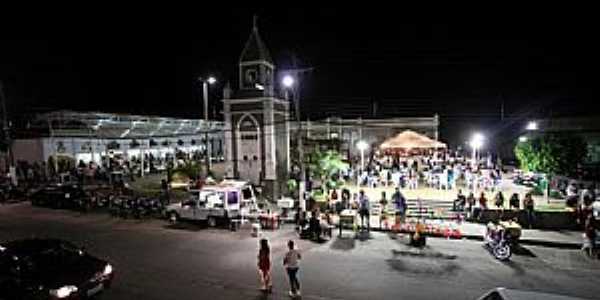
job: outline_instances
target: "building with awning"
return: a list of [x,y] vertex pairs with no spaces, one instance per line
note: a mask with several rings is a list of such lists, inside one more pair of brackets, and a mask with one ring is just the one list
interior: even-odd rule
[[[112,155],[120,155],[127,159],[143,154],[151,154],[155,157],[163,157],[168,153],[174,153],[176,149],[183,152],[205,151],[206,147],[211,147],[213,157],[223,157],[223,122],[194,119],[183,119],[154,116],[116,114],[97,112],[79,112],[62,110],[39,114],[32,119],[26,128],[20,129],[12,146],[15,162],[19,160],[33,162],[45,161],[52,156],[67,156],[79,161],[100,163],[103,156]],[[204,136],[208,131],[208,141]]]

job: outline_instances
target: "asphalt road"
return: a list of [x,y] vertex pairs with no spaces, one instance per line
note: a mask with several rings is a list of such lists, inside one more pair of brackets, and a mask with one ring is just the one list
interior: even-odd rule
[[[429,239],[427,248],[420,250],[407,246],[405,237],[380,233],[354,238],[350,232],[346,232],[346,237],[319,244],[306,241],[299,241],[303,257],[300,274],[304,299],[475,299],[486,291],[497,286],[562,294],[594,299],[600,295],[600,263],[588,260],[577,251],[534,247],[528,247],[508,263],[497,262],[477,241]],[[0,206],[0,241],[33,236],[63,238],[85,246],[91,253],[108,259],[115,266],[116,277],[112,288],[101,295],[102,299],[262,299],[256,268],[257,239],[250,236],[249,231],[230,232],[224,229],[207,229],[194,224],[185,224],[174,228],[159,220],[136,221],[113,218],[105,214],[89,214],[32,207],[27,203]],[[287,240],[296,236],[290,228],[265,233],[271,241],[273,263],[274,292],[269,299],[286,299],[288,286],[281,263]]]

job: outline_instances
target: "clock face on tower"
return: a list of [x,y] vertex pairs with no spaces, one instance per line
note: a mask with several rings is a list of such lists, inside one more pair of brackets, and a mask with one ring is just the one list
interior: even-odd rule
[[258,74],[257,69],[253,68],[247,68],[246,70],[245,68],[244,79],[244,86],[247,87],[254,87],[257,82],[258,78]]

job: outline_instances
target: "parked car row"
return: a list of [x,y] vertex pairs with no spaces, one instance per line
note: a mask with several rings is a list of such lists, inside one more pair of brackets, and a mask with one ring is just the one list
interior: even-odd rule
[[228,224],[230,220],[239,219],[255,215],[259,212],[255,191],[249,182],[242,181],[226,180],[217,184],[208,184],[199,189],[189,189],[187,198],[180,202],[167,205],[159,198],[137,196],[133,193],[113,193],[109,191],[89,191],[76,184],[56,184],[48,185],[36,191],[29,197],[32,205],[60,209],[69,209],[86,212],[95,209],[106,209],[112,216],[124,218],[157,218],[166,217],[172,224],[181,221],[200,221],[205,222],[212,227],[222,224]]
[[31,195],[30,198],[32,205],[49,207],[59,209],[84,209],[90,201],[90,195],[84,191],[82,187],[77,185],[62,185],[54,184],[52,185],[48,185],[38,190]]

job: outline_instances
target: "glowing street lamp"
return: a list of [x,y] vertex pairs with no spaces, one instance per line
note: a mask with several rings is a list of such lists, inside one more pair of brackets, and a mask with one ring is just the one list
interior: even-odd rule
[[358,142],[356,146],[360,150],[361,154],[361,171],[364,171],[364,151],[368,148],[368,144],[363,140],[362,140]]
[[477,164],[476,162],[477,156],[477,151],[482,148],[483,144],[484,144],[485,138],[483,134],[479,133],[475,133],[472,137],[470,143],[469,143],[472,148],[472,164],[474,168]]
[[527,142],[528,138],[525,136],[520,136],[519,138],[519,142],[523,143],[526,142]]
[[538,126],[537,122],[533,121],[531,121],[527,124],[526,128],[527,130],[532,131],[538,130]]
[[293,77],[290,75],[285,75],[282,80],[283,85],[288,88],[290,88],[294,85],[295,81]]

